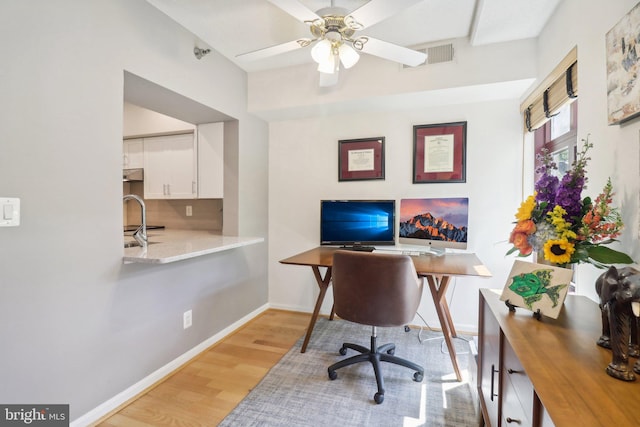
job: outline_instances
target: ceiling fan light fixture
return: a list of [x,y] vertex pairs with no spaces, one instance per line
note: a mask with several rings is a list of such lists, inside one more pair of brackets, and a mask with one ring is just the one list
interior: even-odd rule
[[349,69],[357,63],[360,57],[360,55],[349,45],[342,43],[338,49],[340,60],[345,69]]
[[329,56],[325,58],[322,62],[319,63],[317,70],[322,73],[330,74],[334,73],[338,65],[337,57],[335,55],[331,54]]
[[321,64],[329,58],[333,56],[332,53],[332,45],[330,41],[325,38],[317,43],[311,50],[311,55],[313,59],[316,63]]

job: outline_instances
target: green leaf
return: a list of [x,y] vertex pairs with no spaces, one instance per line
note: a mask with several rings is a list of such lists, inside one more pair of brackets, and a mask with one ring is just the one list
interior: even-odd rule
[[609,265],[614,264],[630,264],[634,263],[633,259],[626,254],[612,249],[605,246],[598,245],[594,246],[591,246],[586,249],[590,258],[596,261],[597,263]]
[[513,253],[518,250],[516,247],[512,247],[511,249],[506,252],[505,256],[507,256]]

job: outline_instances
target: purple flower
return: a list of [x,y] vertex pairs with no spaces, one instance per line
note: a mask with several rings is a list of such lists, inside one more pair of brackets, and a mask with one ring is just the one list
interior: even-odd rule
[[536,195],[536,201],[539,203],[546,202],[548,203],[546,211],[550,211],[553,207],[556,202],[556,194],[558,189],[559,181],[557,177],[549,174],[545,171],[543,174],[538,180],[535,185]]
[[543,148],[542,153],[537,155],[537,159],[541,164],[536,170],[540,177],[535,184],[536,200],[539,204],[544,202],[548,202],[545,212],[552,210],[553,206],[556,202],[556,193],[558,188],[559,180],[553,173],[557,168],[552,156],[547,149]]
[[567,213],[566,219],[573,223],[574,222],[573,218],[581,216],[582,202],[581,194],[585,182],[584,171],[580,171],[583,173],[569,174],[569,173],[564,176],[557,190],[555,203],[565,209]]

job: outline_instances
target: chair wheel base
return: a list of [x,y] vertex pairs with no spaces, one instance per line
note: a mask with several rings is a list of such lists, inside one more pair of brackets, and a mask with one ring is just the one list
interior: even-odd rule
[[328,376],[330,380],[335,380],[337,378],[337,374],[336,371],[332,370],[328,370]]
[[378,404],[379,404],[383,403],[384,399],[384,393],[379,393],[379,392],[374,395],[374,401]]

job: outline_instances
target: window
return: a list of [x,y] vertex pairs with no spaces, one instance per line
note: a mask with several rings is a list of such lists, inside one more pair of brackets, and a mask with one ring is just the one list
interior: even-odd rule
[[[566,104],[548,121],[534,131],[535,143],[535,170],[541,165],[539,157],[542,153],[543,148],[548,150],[552,155],[554,161],[558,167],[557,174],[560,179],[570,167],[576,157],[577,143],[577,113],[578,103],[577,100],[571,103]],[[539,176],[536,171],[535,177],[536,182]]]
[[[538,158],[544,148],[551,154],[558,168],[558,175],[563,175],[572,164],[576,157],[577,137],[577,122],[578,72],[577,49],[575,46],[560,62],[555,68],[525,100],[520,106],[523,117],[525,130],[534,133],[535,149],[535,170],[542,164]],[[536,182],[539,177],[537,171],[535,177]]]

